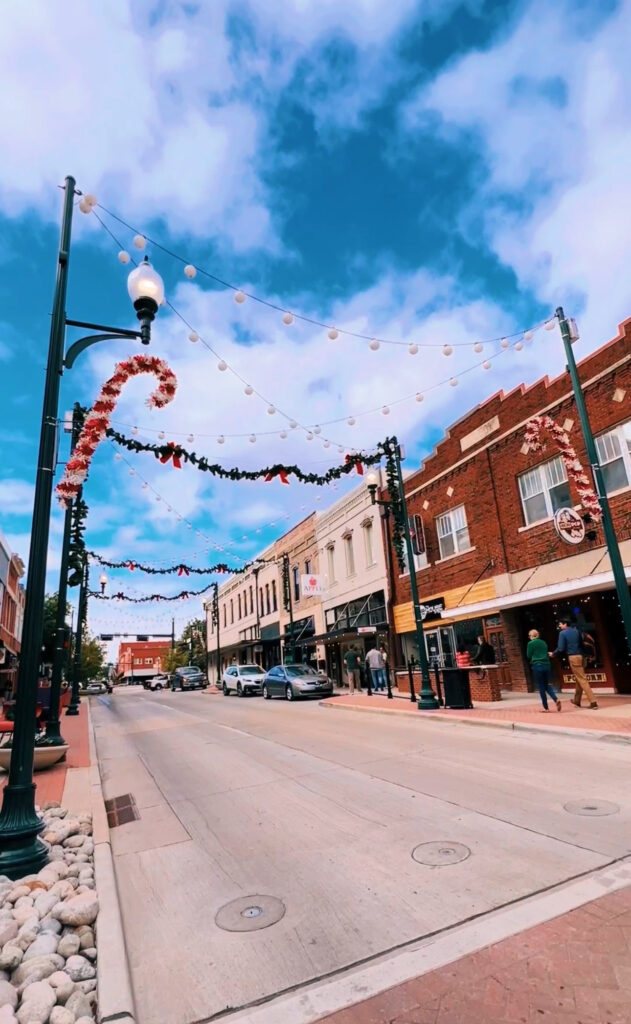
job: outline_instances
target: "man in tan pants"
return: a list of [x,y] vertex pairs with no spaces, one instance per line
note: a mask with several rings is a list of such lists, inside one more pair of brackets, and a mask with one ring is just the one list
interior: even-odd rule
[[587,678],[584,659],[581,649],[581,635],[578,629],[572,625],[570,620],[562,620],[559,624],[559,632],[557,648],[553,654],[560,655],[567,654],[570,668],[576,681],[574,697],[572,702],[575,706],[580,707],[583,692],[588,699],[590,708],[594,710],[599,707]]

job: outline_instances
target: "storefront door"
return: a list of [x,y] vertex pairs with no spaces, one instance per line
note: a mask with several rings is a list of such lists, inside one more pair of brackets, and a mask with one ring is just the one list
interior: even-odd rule
[[443,627],[438,629],[425,631],[425,638],[427,654],[430,667],[451,667],[455,664],[454,655],[455,650],[454,633],[452,627]]

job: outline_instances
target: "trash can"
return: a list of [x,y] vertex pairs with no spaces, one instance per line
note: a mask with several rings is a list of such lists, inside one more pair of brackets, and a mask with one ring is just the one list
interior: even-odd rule
[[470,709],[473,707],[471,697],[469,679],[469,670],[460,668],[446,668],[442,669],[443,687],[444,707],[455,709]]

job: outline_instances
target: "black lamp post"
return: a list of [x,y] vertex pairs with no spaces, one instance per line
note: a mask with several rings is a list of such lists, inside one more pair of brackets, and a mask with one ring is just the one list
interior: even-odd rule
[[[35,786],[33,780],[33,766],[39,657],[43,625],[43,609],[53,481],[56,464],[58,407],[61,375],[64,367],[70,368],[78,354],[92,344],[112,338],[139,338],[144,345],[149,343],[151,325],[163,296],[163,287],[160,277],[146,261],[129,274],[128,289],[140,323],[140,331],[130,331],[66,319],[65,313],[72,220],[76,180],[69,175],[65,180],[63,209],[50,330],[34,500],[21,652],[9,777],[0,814],[0,874],[15,878],[38,871],[48,858],[48,847],[38,838],[44,824],[35,811]],[[99,332],[76,341],[64,356],[65,326],[78,326]],[[51,685],[51,709],[58,721],[62,659],[58,657],[58,678],[56,682],[56,707],[52,707],[53,690]],[[59,603],[57,627],[65,631],[65,600]]]
[[[440,707],[431,685],[423,629],[423,620],[420,607],[412,542],[409,524],[401,465],[401,448],[395,439],[393,445],[393,453],[396,470],[400,515],[401,519],[400,524],[404,535],[409,569],[411,593],[413,606],[422,685],[417,704],[419,710],[434,710]],[[373,504],[390,507],[390,502],[377,499],[377,490],[379,486],[379,474],[371,469],[366,476],[366,484]],[[411,701],[415,699],[411,688]]]

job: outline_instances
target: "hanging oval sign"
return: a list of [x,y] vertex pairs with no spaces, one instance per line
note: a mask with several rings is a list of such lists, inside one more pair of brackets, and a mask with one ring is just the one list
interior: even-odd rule
[[572,508],[568,507],[563,507],[556,510],[554,517],[554,526],[559,537],[565,542],[572,545],[580,544],[584,540],[586,531],[584,522],[580,515]]

